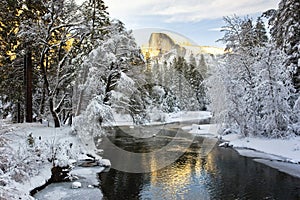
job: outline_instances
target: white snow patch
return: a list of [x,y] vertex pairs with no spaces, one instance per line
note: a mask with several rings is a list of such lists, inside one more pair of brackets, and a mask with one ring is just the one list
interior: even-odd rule
[[[157,112],[149,113],[150,119],[150,123],[147,123],[147,125],[156,125],[172,123],[177,123],[175,122],[182,123],[198,123],[204,120],[208,120],[212,117],[211,112],[203,111],[179,111],[181,112],[169,113]],[[119,114],[115,112],[113,112],[113,116],[114,122],[108,125],[119,126],[132,126],[134,125],[131,117],[128,115]]]
[[285,161],[291,160],[294,162],[300,163],[300,137],[295,137],[288,139],[281,139],[259,138],[249,137],[245,138],[241,138],[236,134],[231,134],[229,135],[223,136],[224,141],[225,140],[230,141],[230,145],[233,145],[234,148],[254,149],[254,150],[268,154],[284,158]]
[[99,163],[100,166],[107,167],[111,167],[111,163],[110,160],[106,159],[101,159]]
[[73,182],[71,188],[73,189],[77,189],[82,187],[82,184],[80,182],[76,181],[77,182]]
[[[55,159],[54,163],[61,165],[61,166],[73,164],[80,156],[84,154],[84,148],[79,138],[72,134],[70,127],[55,128],[45,127],[45,125],[36,123],[26,124],[10,124],[0,120],[0,135],[1,149],[0,159],[8,159],[8,162],[0,161],[0,165],[4,164],[5,170],[1,170],[0,179],[5,185],[1,185],[0,196],[5,199],[33,199],[29,194],[30,191],[44,184],[51,176],[51,170],[53,163],[48,160]],[[57,199],[60,199],[65,190],[63,188]],[[97,169],[99,173],[105,169],[102,167]],[[102,196],[101,191],[99,190],[96,194]],[[95,183],[98,183],[96,176],[94,172],[95,179]],[[71,189],[69,184],[69,189]]]

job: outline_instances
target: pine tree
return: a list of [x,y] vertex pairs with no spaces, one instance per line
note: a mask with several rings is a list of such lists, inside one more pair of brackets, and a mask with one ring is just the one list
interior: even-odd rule
[[47,0],[34,4],[30,4],[24,8],[26,8],[24,13],[34,13],[35,9],[38,9],[38,14],[28,18],[21,23],[19,36],[26,44],[30,44],[29,49],[37,49],[37,51],[33,51],[33,57],[37,62],[39,73],[39,89],[36,94],[36,99],[40,104],[40,108],[36,114],[40,117],[43,117],[48,114],[52,115],[55,127],[59,127],[61,122],[65,121],[66,113],[70,113],[71,91],[71,84],[75,72],[72,60],[77,52],[75,50],[76,45],[82,41],[80,37],[80,29],[82,22],[78,20],[78,16],[75,14],[77,9],[75,2],[73,0],[69,1],[61,0]]
[[[0,63],[2,66],[0,76],[0,100],[2,97],[2,101],[11,104],[7,108],[9,112],[13,115],[15,122],[22,122],[24,113],[23,108],[26,108],[26,121],[31,122],[32,120],[32,109],[31,102],[32,95],[30,94],[33,89],[29,86],[32,84],[32,80],[27,80],[27,78],[31,78],[33,76],[25,76],[25,74],[32,75],[32,73],[25,73],[31,71],[24,66],[31,66],[31,47],[20,35],[22,23],[30,19],[34,20],[38,14],[37,10],[39,9],[38,3],[34,1],[15,1],[5,0],[0,2],[0,7],[2,11],[0,15]],[[24,91],[24,83],[27,83],[28,92]],[[12,90],[15,92],[6,92]]]
[[108,33],[107,30],[108,25],[109,26],[110,22],[107,10],[106,11],[107,7],[105,5],[103,0],[86,0],[82,5],[81,13],[83,14],[84,30],[87,37],[87,40],[85,40],[86,47],[89,52],[97,46],[97,42],[101,41],[104,37],[104,35]]
[[300,91],[300,4],[299,0],[280,0],[279,7],[274,16],[271,18],[270,23],[272,27],[271,30],[271,34],[277,46],[283,50],[288,56],[286,63],[286,67],[293,71],[293,83],[298,92]]
[[260,16],[259,18],[257,18],[256,24],[254,30],[255,36],[257,39],[256,45],[261,46],[265,46],[268,41],[267,31],[266,30],[265,25]]
[[208,73],[208,68],[207,64],[205,60],[205,58],[203,54],[201,54],[199,63],[198,67],[201,75],[203,76],[201,77],[206,77],[208,76],[207,71]]
[[[212,107],[214,114],[221,118],[221,122],[226,124],[240,132],[243,136],[258,135],[269,137],[279,137],[286,136],[292,133],[291,126],[293,122],[293,113],[289,101],[293,87],[291,86],[288,71],[283,66],[284,56],[281,51],[274,48],[272,43],[263,43],[255,33],[257,29],[250,24],[249,20],[244,21],[236,18],[231,19],[226,17],[227,22],[226,27],[226,32],[223,41],[232,48],[233,52],[228,52],[212,72],[208,82],[209,93],[213,105]],[[249,32],[244,31],[249,29]]]
[[255,35],[254,30],[252,19],[246,19],[242,21],[241,25],[241,29],[239,35],[240,42],[240,46],[245,49],[249,49],[255,46],[255,40],[253,40],[253,36]]

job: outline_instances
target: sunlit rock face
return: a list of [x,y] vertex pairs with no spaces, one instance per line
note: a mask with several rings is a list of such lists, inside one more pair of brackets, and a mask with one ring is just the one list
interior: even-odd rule
[[[210,46],[200,46],[194,42],[190,39],[180,34],[168,30],[152,28],[147,28],[143,29],[133,30],[133,35],[135,38],[138,45],[141,49],[141,51],[144,56],[145,60],[149,63],[154,62],[162,65],[166,63],[169,64],[179,57],[183,57],[187,62],[193,64],[203,77],[206,77],[211,66],[216,65],[217,58],[223,54],[224,54],[224,49],[216,47]],[[150,64],[147,70],[151,70]]]
[[185,56],[186,52],[185,48],[184,48],[179,45],[175,43],[171,37],[164,33],[152,33],[149,40],[148,51],[152,51],[153,53],[152,57],[153,56],[160,56],[169,52],[172,50],[175,50],[178,56]]
[[141,48],[142,52],[145,57],[156,58],[161,58],[182,56],[188,59],[191,54],[195,56],[200,55],[220,55],[224,53],[224,49],[216,47],[208,46],[201,46],[197,44],[188,38],[180,34],[168,30],[151,28],[147,28],[143,29],[139,29],[132,32],[138,44]]

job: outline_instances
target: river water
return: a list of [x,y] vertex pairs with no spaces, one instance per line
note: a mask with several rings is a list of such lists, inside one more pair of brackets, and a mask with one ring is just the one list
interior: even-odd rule
[[[111,160],[112,164],[112,169],[108,172],[99,174],[101,189],[105,199],[109,200],[144,199],[170,199],[204,200],[208,199],[217,200],[251,199],[256,200],[264,199],[293,200],[300,200],[300,179],[292,177],[262,164],[256,162],[249,158],[241,156],[235,151],[229,148],[222,148],[215,145],[213,149],[207,154],[204,138],[198,137],[192,137],[186,134],[182,134],[178,136],[176,129],[166,129],[158,132],[154,130],[155,134],[151,135],[151,128],[144,131],[141,129],[137,131],[128,127],[113,130],[111,135],[102,139],[98,146],[104,149],[103,156]],[[133,158],[136,154],[141,155],[156,152],[171,143],[177,141],[166,150],[157,154],[141,159]],[[179,157],[172,162],[168,163],[174,153]],[[115,148],[123,150],[130,153],[121,153]],[[145,133],[141,134],[137,137],[137,133]],[[191,147],[186,148],[187,144]]]

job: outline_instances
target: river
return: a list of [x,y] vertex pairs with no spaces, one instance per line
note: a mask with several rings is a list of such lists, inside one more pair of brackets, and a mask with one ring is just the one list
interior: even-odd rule
[[[108,172],[99,174],[101,182],[101,189],[104,195],[104,199],[112,200],[116,199],[173,199],[204,200],[208,199],[217,200],[249,199],[258,200],[262,199],[295,200],[300,200],[300,179],[292,177],[267,166],[256,162],[249,158],[241,156],[234,150],[230,148],[222,148],[215,145],[208,155],[203,155],[203,147],[204,139],[200,137],[194,137],[190,147],[186,148],[186,143],[189,143],[190,136],[181,134],[178,138],[178,131],[175,129],[169,129],[161,131],[153,137],[133,137],[131,133],[135,131],[125,127],[114,130],[112,135],[107,137],[99,144],[104,150],[103,156],[111,159],[112,163],[118,162],[118,164]],[[161,154],[161,156],[154,156],[144,160],[132,159],[131,153],[118,155],[113,144],[119,148],[131,152],[142,154],[156,151],[171,143],[174,140],[180,141]],[[153,169],[164,160],[168,160],[168,156],[175,152],[180,156],[174,162],[156,171],[148,169]],[[138,168],[127,167],[137,165],[145,169],[144,174],[140,171],[137,173],[129,170],[134,169],[142,170]]]
[[[232,148],[217,147],[216,140],[200,137],[196,137],[177,128],[169,126],[128,127],[124,126],[108,129],[108,136],[98,138],[97,146],[104,150],[102,156],[111,160],[112,168],[107,172],[102,172],[97,175],[92,169],[84,169],[90,171],[89,179],[82,179],[84,188],[75,190],[70,189],[70,183],[61,183],[51,184],[35,195],[36,198],[50,200],[54,199],[73,200],[89,199],[94,200],[103,198],[105,200],[173,200],[177,199],[198,200],[300,200],[300,179],[278,171],[263,164],[256,162],[251,158],[241,156]],[[91,181],[95,182],[96,188],[91,188],[86,187]]]

